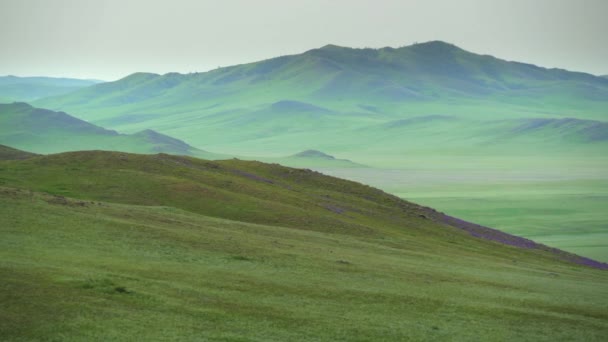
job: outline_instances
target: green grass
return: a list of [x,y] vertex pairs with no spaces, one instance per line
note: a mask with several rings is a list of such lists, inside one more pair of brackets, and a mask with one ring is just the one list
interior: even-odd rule
[[[608,261],[608,216],[605,209],[608,205],[608,180],[604,171],[608,169],[605,158],[590,158],[583,155],[576,157],[553,156],[509,158],[502,156],[480,160],[474,156],[443,159],[428,157],[413,157],[399,169],[318,169],[325,173],[369,184],[417,203],[429,206],[461,218],[517,235],[527,237],[542,243],[602,261]],[[450,165],[450,169],[444,169],[442,165]]]
[[458,340],[601,340],[607,331],[605,272],[553,263],[544,264],[516,253],[510,258],[491,257],[491,245],[462,250],[463,246],[426,248],[426,239],[363,240],[349,236],[256,225],[210,218],[166,207],[143,207],[75,201],[73,205],[53,204],[53,197],[3,189],[0,201],[8,213],[0,218],[2,230],[0,271],[2,275],[1,338],[9,340],[59,339],[64,340],[161,340],[174,339],[227,340],[434,340],[447,338]]
[[522,249],[476,238],[439,222],[436,213],[363,185],[325,176],[316,173],[260,163],[235,160],[215,162],[164,155],[149,156],[102,152],[79,152],[0,162],[0,275],[0,340],[207,340],[232,341],[256,340],[351,341],[386,340],[458,340],[601,341],[608,332],[607,272],[567,262],[568,257],[540,249]]
[[[235,156],[301,167],[325,169],[347,166],[316,160],[296,160],[283,158],[304,150],[315,149],[368,166],[381,169],[404,169],[408,171],[387,179],[376,177],[384,171],[367,171],[359,180],[407,198],[434,205],[442,210],[502,229],[541,239],[546,243],[606,260],[605,196],[593,197],[594,184],[581,184],[575,197],[559,192],[562,187],[553,177],[558,173],[566,181],[604,180],[608,169],[605,157],[608,146],[608,84],[605,78],[560,70],[551,70],[474,54],[442,42],[431,42],[394,49],[350,49],[330,45],[298,55],[283,57],[201,73],[156,75],[137,73],[120,80],[91,87],[68,95],[38,100],[37,105],[67,112],[73,115],[122,132],[135,132],[148,127],[181,139],[196,147]],[[525,181],[516,186],[523,188],[541,183],[546,185],[531,198],[526,191],[518,192],[504,189],[504,174],[534,175],[535,181]],[[564,215],[560,201],[573,201],[573,215]],[[421,184],[407,184],[413,175]],[[475,187],[483,187],[482,194],[471,193]],[[440,187],[454,188],[454,192],[446,194]],[[461,206],[466,200],[476,208]],[[360,173],[343,169],[342,174]],[[460,181],[443,182],[453,177]],[[598,176],[591,179],[587,172]]]
[[[0,185],[34,190],[36,194],[4,192],[0,257],[3,273],[1,334],[11,340],[131,340],[135,339],[216,340],[602,340],[607,333],[606,273],[574,265],[544,250],[522,250],[472,238],[463,232],[433,221],[439,217],[412,203],[406,203],[366,187],[306,172],[235,160],[215,163],[165,156],[142,157],[123,154],[76,154],[0,163]],[[347,168],[310,159],[296,166],[337,169],[336,173],[472,221],[537,239],[542,242],[606,261],[606,216],[607,82],[588,75],[542,69],[471,54],[443,44],[432,43],[400,49],[353,50],[330,46],[304,54],[195,74],[140,74],[36,103],[128,134],[151,128],[207,150],[273,161],[313,148],[372,168]],[[100,145],[98,140],[55,132],[47,142],[21,136],[18,147],[44,153],[68,150],[64,145],[51,151],[48,141],[62,141],[76,149]],[[111,145],[108,149],[144,152],[140,140]],[[2,121],[10,134],[15,134],[15,125]],[[44,193],[74,198],[47,197]]]
[[410,199],[418,203],[438,208],[458,217],[498,229],[597,260],[608,261],[608,214],[605,209],[608,205],[608,180],[595,181],[561,182],[546,182],[515,184],[504,186],[491,185],[468,187],[453,187],[447,191],[443,190],[414,192],[408,194]]

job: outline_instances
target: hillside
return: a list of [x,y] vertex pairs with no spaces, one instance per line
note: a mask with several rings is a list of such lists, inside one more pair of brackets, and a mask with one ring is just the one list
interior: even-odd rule
[[46,97],[66,94],[92,85],[102,83],[102,81],[94,80],[88,80],[64,78],[40,77],[28,77],[6,76],[0,76],[0,103],[7,103],[17,101],[30,101]]
[[[608,125],[608,79],[583,73],[541,67],[472,53],[444,42],[429,42],[400,48],[354,49],[330,45],[299,54],[199,73],[162,75],[139,73],[62,96],[39,100],[41,106],[62,110],[100,125],[125,132],[154,129],[198,147],[235,156],[315,169],[374,186],[405,198],[412,198],[450,214],[608,262],[608,233],[606,227],[608,200]],[[309,166],[276,159],[309,149],[321,151],[370,167],[360,168],[323,166],[326,160],[309,158]]]
[[[593,75],[556,69],[547,69],[528,64],[506,61],[493,57],[474,54],[444,42],[429,42],[400,48],[354,49],[330,45],[301,54],[219,69],[203,73],[183,74],[172,73],[164,75],[137,73],[115,82],[104,83],[69,94],[36,101],[40,107],[67,111],[83,119],[109,128],[132,132],[147,128],[157,129],[194,144],[233,154],[259,155],[263,150],[275,155],[308,148],[346,152],[360,151],[366,146],[357,140],[358,134],[376,126],[413,118],[449,116],[465,121],[463,131],[457,124],[445,138],[465,148],[479,149],[487,145],[475,135],[483,131],[483,123],[488,120],[553,119],[569,118],[604,121],[608,102],[608,80]],[[384,148],[386,155],[400,154],[395,148],[408,142],[400,138]],[[444,147],[445,141],[430,142],[431,148]],[[423,138],[427,136],[414,130],[408,137]],[[449,123],[428,122],[429,125]]]
[[[327,176],[307,169],[296,169],[253,161],[230,160],[214,161],[165,154],[145,155],[100,151],[80,151],[29,158],[24,160],[4,160],[1,185],[47,192],[51,194],[91,200],[99,200],[126,204],[156,206],[169,206],[209,216],[260,224],[278,224],[285,227],[325,231],[358,236],[375,236],[394,233],[408,226],[416,230],[427,225],[436,226],[444,225],[464,230],[475,236],[515,246],[554,252],[553,250],[526,240],[452,218],[429,208],[419,206],[365,185]],[[560,251],[555,257],[565,256],[569,261],[584,260]],[[442,234],[440,230],[423,232],[430,235]]]
[[36,108],[24,103],[14,103],[12,104],[0,104],[0,143],[38,153],[50,153],[79,150],[109,150],[144,153],[154,153],[163,152],[181,155],[194,155],[205,158],[215,158],[220,156],[197,149],[181,141],[151,130],[146,130],[132,134],[120,134],[115,131],[105,129],[75,118],[65,113]]
[[2,275],[0,338],[7,340],[63,339],[76,340],[191,339],[228,340],[434,340],[448,338],[462,340],[602,340],[608,329],[606,280],[605,265],[459,220],[403,200],[370,187],[308,171],[248,161],[230,160],[215,162],[168,155],[146,155],[93,151],[40,156],[23,160],[0,161],[0,271]]
[[7,146],[1,145],[0,146],[0,160],[18,160],[31,158],[37,156],[36,154],[16,149]]

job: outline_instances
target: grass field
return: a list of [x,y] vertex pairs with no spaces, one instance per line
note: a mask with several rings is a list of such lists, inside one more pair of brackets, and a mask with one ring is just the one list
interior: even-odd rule
[[[64,110],[77,117],[126,133],[150,129],[181,139],[197,148],[218,153],[323,170],[378,187],[407,199],[433,206],[449,213],[602,260],[608,260],[605,185],[608,163],[605,156],[608,149],[608,84],[605,78],[562,70],[542,68],[474,54],[442,42],[430,42],[393,49],[352,49],[330,45],[298,55],[282,57],[200,73],[163,75],[136,73],[117,81],[93,86],[67,95],[37,100],[35,104],[45,108]],[[311,149],[380,170],[339,169],[336,161],[289,160],[284,157]]]
[[[0,118],[1,142],[39,153],[89,149],[220,157],[207,151],[314,169],[364,184],[324,176],[313,171],[235,159],[212,161],[166,154],[140,155],[118,152],[87,151],[41,156],[0,148],[0,340],[15,341],[184,341],[605,341],[608,331],[608,266],[526,240],[455,219],[413,201],[464,219],[608,262],[608,165],[607,80],[590,75],[509,62],[470,53],[440,41],[395,49],[349,49],[330,45],[300,54],[200,73],[160,75],[141,73],[60,96],[36,100],[36,106],[66,111],[71,115],[20,105],[23,116],[7,110]],[[103,126],[95,127],[74,117]]]
[[407,197],[416,202],[444,210],[453,215],[514,234],[526,237],[542,243],[602,261],[608,261],[608,187],[608,180],[574,181],[527,183],[504,185],[480,185],[464,190],[464,186],[454,186],[449,189],[422,190],[409,193]]
[[0,271],[3,280],[0,286],[0,339],[16,341],[37,340],[89,341],[126,340],[302,341],[439,340],[601,341],[608,332],[606,272],[553,261],[513,248],[461,238],[453,237],[450,244],[431,237],[402,235],[389,238],[364,238],[348,235],[243,223],[203,216],[169,207],[149,207],[64,199],[47,195],[3,188],[0,192],[0,230]]
[[[605,158],[582,156],[575,157],[526,156],[517,158],[499,157],[478,159],[474,156],[449,158],[417,157],[411,159],[405,158],[400,169],[319,169],[325,173],[370,184],[417,203],[429,206],[464,219],[538,241],[545,244],[599,260],[608,261],[608,177],[608,167]],[[442,165],[450,165],[449,169]]]

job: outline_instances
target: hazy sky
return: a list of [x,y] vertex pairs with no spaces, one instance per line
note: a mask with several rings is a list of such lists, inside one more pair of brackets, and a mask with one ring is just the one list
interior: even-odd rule
[[430,40],[443,40],[477,53],[490,54],[500,58],[599,74],[608,74],[608,0],[427,0],[423,1],[393,0],[216,0],[0,0],[0,75],[10,74],[23,76],[42,75],[114,80],[137,71],[147,71],[156,73],[203,71],[218,67],[251,62],[281,55],[298,53],[330,43],[350,47],[397,47]]

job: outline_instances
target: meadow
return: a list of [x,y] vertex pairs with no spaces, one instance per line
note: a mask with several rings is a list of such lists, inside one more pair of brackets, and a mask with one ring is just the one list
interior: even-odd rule
[[0,201],[10,215],[2,215],[1,269],[2,275],[0,337],[4,340],[185,340],[246,341],[267,340],[349,340],[353,341],[414,339],[419,340],[453,339],[458,340],[601,340],[607,330],[605,308],[604,273],[562,266],[540,271],[526,264],[509,264],[497,259],[489,262],[478,255],[441,254],[419,248],[389,248],[373,242],[364,242],[348,237],[240,223],[204,217],[169,208],[151,208],[103,203],[76,208],[47,203],[53,199],[37,194],[12,194],[3,189]]
[[369,184],[417,203],[429,206],[454,216],[521,236],[555,247],[602,261],[608,261],[608,174],[604,172],[608,167],[608,161],[600,155],[592,156],[535,155],[511,157],[506,156],[484,157],[472,155],[440,158],[419,156],[404,159],[399,168],[372,168],[362,169],[318,168],[321,172]]
[[[358,49],[328,45],[299,54],[190,74],[169,73],[165,74],[135,73],[117,81],[92,86],[64,95],[37,100],[34,105],[67,112],[79,118],[125,133],[153,129],[186,142],[199,149],[238,157],[312,168],[379,187],[403,198],[425,204],[454,215],[602,260],[608,260],[606,180],[608,141],[607,105],[608,79],[589,74],[540,67],[472,53],[446,42],[434,41],[396,48]],[[367,169],[325,160],[295,160],[289,156],[312,149],[371,168]]]

